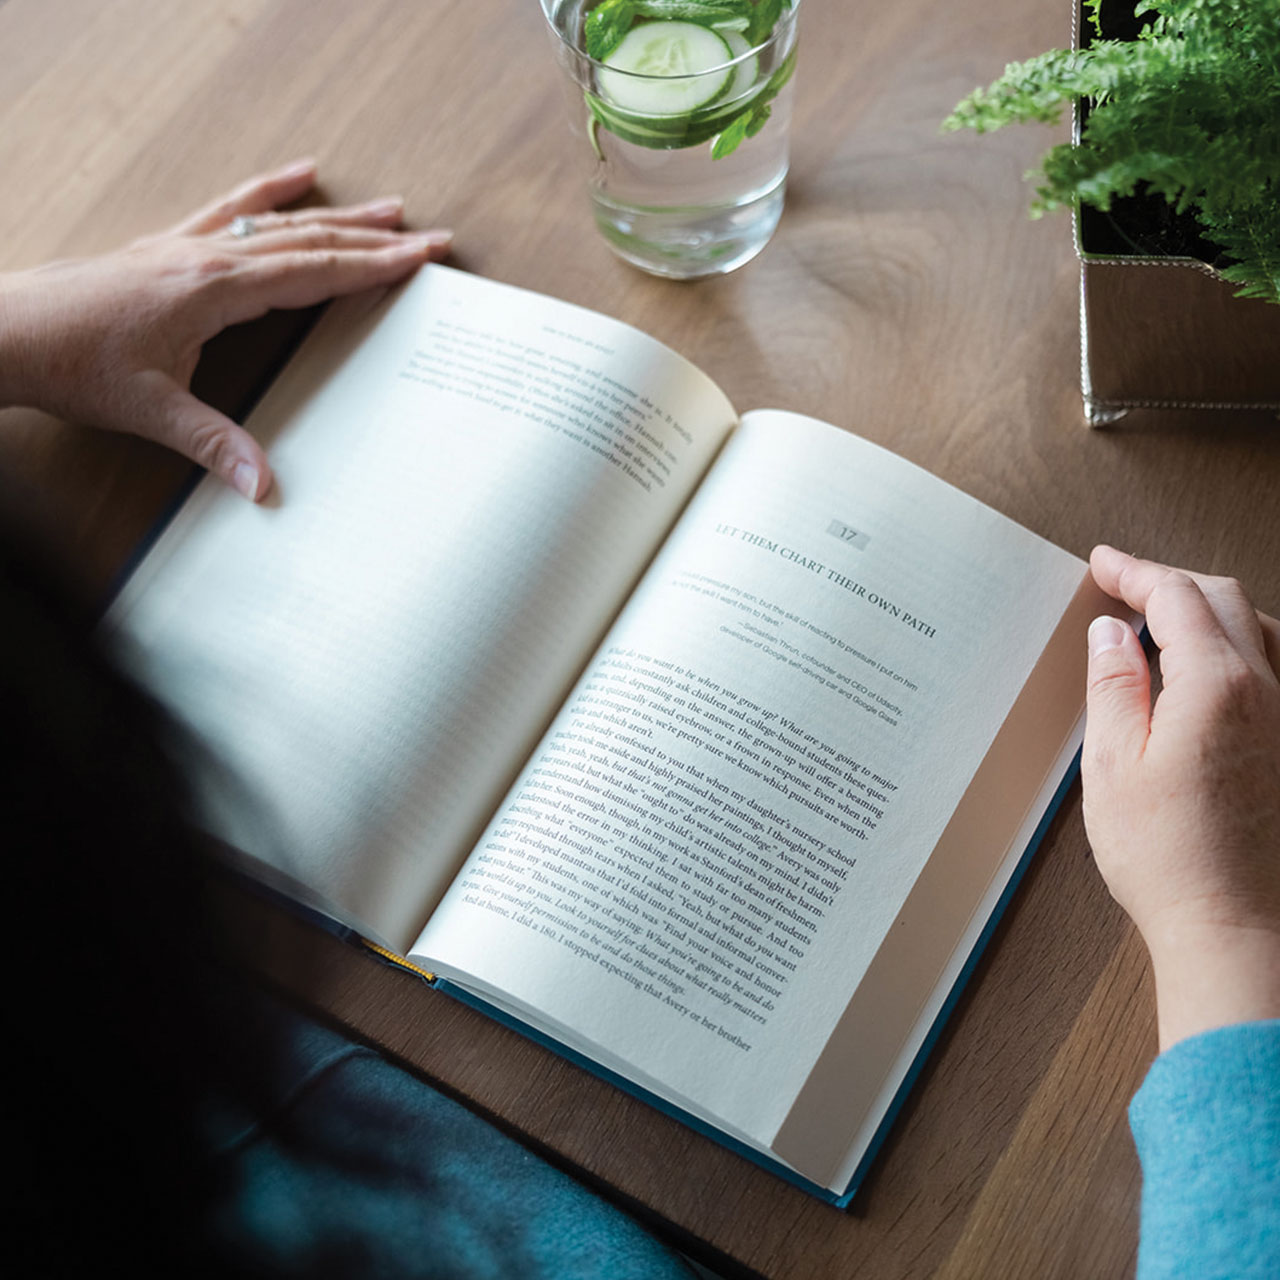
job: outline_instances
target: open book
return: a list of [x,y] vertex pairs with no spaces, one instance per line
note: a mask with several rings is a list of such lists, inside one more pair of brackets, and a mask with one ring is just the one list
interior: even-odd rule
[[104,622],[128,662],[202,747],[192,766],[209,829],[337,918],[431,970],[449,990],[492,1007],[830,1200],[850,1194],[934,1030],[1070,777],[1082,734],[1085,628],[1106,605],[1081,562],[885,450],[815,420],[774,410],[739,415],[708,377],[651,338],[599,314],[434,265],[389,297],[349,299],[332,307],[250,418],[276,469],[277,493],[259,508],[204,481],[126,584]]

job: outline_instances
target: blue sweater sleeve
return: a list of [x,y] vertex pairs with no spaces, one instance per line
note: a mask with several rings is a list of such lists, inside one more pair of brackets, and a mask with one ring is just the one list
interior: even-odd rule
[[1129,1118],[1143,1170],[1138,1280],[1190,1277],[1200,1280],[1280,1277],[1280,1019],[1221,1028],[1180,1042],[1158,1057],[1130,1106]]

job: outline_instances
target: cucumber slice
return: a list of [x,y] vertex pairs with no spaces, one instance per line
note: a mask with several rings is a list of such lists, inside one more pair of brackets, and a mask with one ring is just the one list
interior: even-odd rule
[[[747,93],[755,86],[759,74],[758,57],[753,54],[734,65],[733,76],[725,94],[726,101],[734,101]],[[753,46],[741,33],[728,30],[721,33],[730,51],[731,57],[736,59],[748,53]]]
[[597,74],[600,91],[614,104],[634,117],[685,115],[718,99],[734,77],[734,69],[724,67],[733,57],[724,37],[696,23],[662,20],[647,22],[631,29],[609,56]]
[[623,141],[656,150],[677,150],[699,145],[720,133],[736,112],[735,105],[717,103],[703,110],[686,115],[662,116],[641,116],[624,112],[600,97],[587,94],[587,108],[595,122]]

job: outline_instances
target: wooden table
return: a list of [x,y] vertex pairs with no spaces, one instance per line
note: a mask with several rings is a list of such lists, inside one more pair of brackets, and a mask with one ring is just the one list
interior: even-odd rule
[[[615,261],[591,229],[536,0],[183,0],[0,0],[0,270],[103,249],[171,220],[247,174],[303,154],[320,158],[325,197],[340,202],[400,190],[414,224],[456,227],[459,265],[609,312],[663,339],[709,371],[742,406],[779,405],[856,428],[1082,556],[1098,540],[1203,569],[1236,573],[1268,612],[1280,612],[1280,431],[1272,414],[1136,413],[1105,434],[1083,426],[1078,380],[1077,269],[1066,220],[1028,221],[1021,176],[1053,134],[1036,128],[982,139],[939,135],[937,122],[963,93],[1013,60],[1069,38],[1068,0],[908,0],[877,6],[806,0],[789,206],[773,245],[739,274],[690,286],[650,279]],[[275,978],[513,1128],[719,1268],[741,1265],[769,1276],[1116,1276],[1132,1267],[1140,1180],[1124,1110],[1154,1051],[1152,996],[1141,946],[1090,864],[1077,792],[1059,816],[851,1212],[830,1209],[433,991],[252,898],[235,904],[243,929],[272,943],[262,961]],[[55,524],[92,586],[103,590],[183,480],[186,466],[151,446],[8,410],[0,419],[2,467]],[[261,331],[237,350],[259,372],[279,357],[279,337]]]

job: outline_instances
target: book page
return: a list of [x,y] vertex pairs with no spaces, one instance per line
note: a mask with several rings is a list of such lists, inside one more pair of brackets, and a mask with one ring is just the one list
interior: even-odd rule
[[997,917],[1028,851],[1033,850],[1064,789],[1073,779],[1085,722],[1083,699],[1087,676],[1086,637],[1091,620],[1116,606],[1089,576],[1080,585],[851,998],[770,1147],[783,1160],[801,1160],[815,1180],[843,1190],[854,1180],[928,1039],[956,995],[965,971]]
[[[764,1147],[776,1135],[1086,573],[1086,565],[934,478],[875,446],[794,414],[747,414],[415,949],[450,977],[529,1010],[650,1087]],[[1077,717],[1044,727],[1056,750]],[[991,875],[1007,850],[991,850]]]
[[332,910],[400,949],[410,943],[734,421],[724,395],[692,365],[641,333],[583,309],[433,265],[384,301],[364,297],[335,304],[252,416],[249,427],[265,440],[278,483],[274,496],[256,508],[207,479],[121,593],[105,621],[135,671],[191,731],[204,752],[196,773],[209,827],[221,838],[310,887]]

